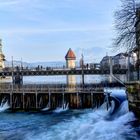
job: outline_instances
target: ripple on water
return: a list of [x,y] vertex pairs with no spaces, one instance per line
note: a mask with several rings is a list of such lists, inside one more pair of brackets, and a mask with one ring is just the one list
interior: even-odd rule
[[16,114],[8,113],[4,113],[0,114],[0,138],[6,140],[61,140],[95,140],[93,139],[100,140],[126,140],[131,137],[135,138],[137,137],[135,133],[133,132],[133,128],[128,124],[127,123],[135,119],[133,113],[129,112],[128,113],[127,101],[125,101],[120,108],[115,117],[111,118],[110,117],[107,110],[106,110],[104,105],[100,108],[96,110],[70,110],[65,112],[44,114],[39,113],[35,114],[23,113],[14,113]]

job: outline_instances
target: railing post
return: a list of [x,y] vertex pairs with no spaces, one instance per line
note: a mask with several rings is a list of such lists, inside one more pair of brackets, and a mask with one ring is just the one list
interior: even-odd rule
[[51,93],[49,88],[49,108],[51,108]]
[[62,99],[63,97],[62,102],[63,109],[65,109],[64,103],[65,105],[64,100],[64,92],[61,94],[63,95]]
[[77,109],[79,106],[79,100],[78,102],[79,97],[79,94],[78,91],[76,95],[77,99]]
[[12,109],[12,90],[10,93],[10,106]]
[[23,111],[25,108],[25,102],[24,98],[25,94],[23,90]]
[[91,90],[91,108],[93,108],[93,92]]
[[12,91],[13,93],[13,89],[14,79],[14,70],[13,59],[13,55],[12,57]]
[[130,50],[128,53],[128,63],[127,61],[128,64],[127,69],[128,67],[127,79],[129,83],[130,79]]
[[37,90],[35,96],[36,94],[36,110],[38,107],[38,103],[37,94],[38,96]]
[[84,62],[83,53],[82,56],[82,85],[84,88]]

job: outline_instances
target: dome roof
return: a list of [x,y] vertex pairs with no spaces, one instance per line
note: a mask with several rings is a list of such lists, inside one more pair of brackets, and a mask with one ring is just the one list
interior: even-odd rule
[[67,53],[65,57],[66,60],[70,60],[68,59],[75,60],[76,58],[76,57],[74,53],[71,48],[70,48]]

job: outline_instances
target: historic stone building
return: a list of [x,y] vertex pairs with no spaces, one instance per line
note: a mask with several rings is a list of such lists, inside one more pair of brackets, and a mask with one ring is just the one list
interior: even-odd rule
[[105,58],[104,56],[100,62],[101,67],[105,69],[109,69],[110,64],[109,60],[111,56],[106,55]]
[[4,68],[5,66],[5,62],[4,64],[5,60],[5,57],[2,51],[2,40],[0,38],[0,70]]
[[[71,48],[70,48],[67,53],[65,57],[66,61],[66,66],[68,69],[72,69],[76,68],[76,57],[74,53]],[[76,84],[76,76],[74,75],[68,75],[67,78],[67,83],[69,87],[74,87]]]
[[75,68],[76,66],[76,60],[75,62],[76,58],[76,57],[74,53],[71,48],[70,48],[67,53],[65,57],[66,61],[66,67],[69,68]]

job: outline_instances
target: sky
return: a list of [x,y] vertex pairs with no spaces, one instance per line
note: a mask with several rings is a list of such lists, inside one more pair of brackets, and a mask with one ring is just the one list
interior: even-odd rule
[[85,61],[90,62],[99,62],[105,54],[112,55],[117,53],[112,47],[112,40],[115,34],[114,21],[114,12],[119,8],[120,4],[120,0],[0,0],[0,38],[2,39],[3,47],[3,51],[5,55],[7,60],[11,60],[12,55],[15,60],[21,60],[29,62],[65,61],[65,55],[70,47],[75,53],[78,61],[83,53]]

